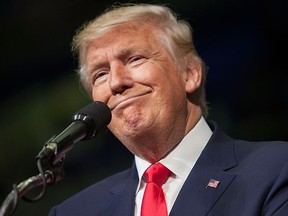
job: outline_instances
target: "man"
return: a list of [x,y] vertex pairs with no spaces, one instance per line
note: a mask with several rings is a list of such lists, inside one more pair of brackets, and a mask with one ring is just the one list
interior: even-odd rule
[[[80,73],[81,81],[94,101],[101,101],[107,104],[112,112],[112,119],[108,127],[112,132],[135,156],[135,162],[130,169],[117,174],[91,186],[53,209],[49,214],[58,216],[120,215],[145,215],[146,186],[150,185],[145,170],[153,164],[162,164],[169,169],[168,178],[159,190],[165,207],[164,214],[181,216],[190,215],[200,216],[204,215],[223,216],[288,215],[288,144],[283,142],[250,142],[231,139],[220,131],[215,123],[207,123],[205,119],[207,112],[204,87],[206,72],[205,66],[195,49],[189,24],[182,20],[178,20],[173,12],[165,6],[138,4],[131,4],[109,9],[84,27],[74,38],[74,49],[79,53]],[[162,207],[156,206],[150,215],[161,215],[155,212]],[[153,208],[156,201],[151,201],[147,207]]]

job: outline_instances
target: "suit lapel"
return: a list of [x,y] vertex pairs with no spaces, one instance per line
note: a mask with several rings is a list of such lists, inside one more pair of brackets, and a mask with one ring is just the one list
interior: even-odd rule
[[[227,172],[227,170],[237,165],[237,164],[234,154],[234,147],[233,140],[222,133],[216,128],[210,140],[190,173],[181,190],[169,215],[172,216],[191,216],[191,214],[199,216],[203,216],[207,215],[215,203],[223,193],[236,176],[237,175]],[[135,164],[133,164],[129,175],[120,182],[111,188],[111,197],[107,202],[102,212],[101,216],[109,216],[113,215],[122,216],[134,216],[135,200],[135,191],[139,181]],[[207,187],[208,183],[211,178],[220,182],[216,188],[211,187]]]
[[135,193],[138,183],[138,176],[135,164],[134,163],[131,169],[130,175],[118,184],[115,184],[115,186],[111,188],[111,197],[107,202],[101,214],[101,216],[109,216],[113,215],[122,216],[134,216],[135,200]]
[[[234,149],[233,140],[223,134],[216,128],[211,138],[195,165],[184,184],[174,205],[170,213],[170,216],[177,216],[179,215],[184,216],[194,214],[192,215],[202,216],[207,215],[210,210],[218,199],[225,191],[226,189],[235,177],[235,174],[230,174],[227,170],[237,165],[237,163],[234,154]],[[210,178],[219,181],[219,183],[216,188],[208,186]]]

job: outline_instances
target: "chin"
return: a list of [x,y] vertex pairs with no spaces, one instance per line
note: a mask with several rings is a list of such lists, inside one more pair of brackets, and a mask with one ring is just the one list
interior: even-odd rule
[[146,122],[142,120],[135,121],[137,120],[132,120],[134,121],[129,121],[129,123],[126,122],[121,124],[117,126],[113,125],[112,127],[112,124],[109,128],[111,131],[120,141],[124,142],[129,140],[133,142],[133,141],[145,138],[146,140],[148,135],[146,134],[151,134],[151,125],[147,124],[144,123]]

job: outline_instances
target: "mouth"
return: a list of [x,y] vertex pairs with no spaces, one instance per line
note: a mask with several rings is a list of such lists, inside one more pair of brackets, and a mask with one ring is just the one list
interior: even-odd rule
[[111,112],[112,111],[117,108],[121,108],[127,106],[140,98],[150,93],[151,92],[142,92],[144,93],[133,94],[124,96],[120,95],[117,95],[113,97],[113,101],[112,99],[110,105]]

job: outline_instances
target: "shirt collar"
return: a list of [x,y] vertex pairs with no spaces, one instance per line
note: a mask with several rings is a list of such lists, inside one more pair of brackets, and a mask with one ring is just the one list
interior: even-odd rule
[[[159,161],[161,163],[167,167],[173,173],[178,177],[185,181],[200,155],[203,150],[208,142],[212,134],[212,132],[204,118],[205,117],[201,117],[200,119],[194,127],[182,140],[175,148],[174,150],[170,152],[167,156]],[[137,156],[135,156],[135,161],[138,173],[139,179],[141,179],[143,174],[147,168],[152,164],[144,160]]]

